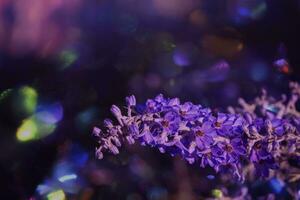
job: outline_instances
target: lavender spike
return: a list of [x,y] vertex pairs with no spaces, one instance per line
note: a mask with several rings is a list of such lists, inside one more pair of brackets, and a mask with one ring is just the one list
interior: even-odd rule
[[[273,98],[269,98],[265,90],[262,96],[255,99],[254,103],[250,104],[242,99],[238,100],[243,108],[230,108],[231,113],[212,113],[210,109],[189,102],[181,103],[178,98],[172,99],[165,98],[161,94],[153,99],[149,99],[145,104],[145,110],[141,113],[136,110],[136,101],[134,95],[126,98],[128,111],[126,115],[122,115],[121,111],[117,106],[113,105],[111,110],[119,123],[115,125],[110,121],[105,119],[105,134],[100,134],[100,129],[96,128],[94,130],[95,135],[98,136],[100,145],[96,152],[99,159],[103,158],[102,150],[109,150],[114,154],[118,154],[121,141],[127,141],[130,145],[138,141],[143,145],[148,145],[156,147],[163,153],[167,153],[171,155],[180,155],[191,164],[196,162],[202,167],[210,166],[218,172],[227,165],[240,180],[244,180],[243,165],[250,164],[254,165],[258,174],[262,176],[268,176],[270,172],[279,169],[282,163],[291,157],[295,158],[300,162],[300,138],[299,134],[300,114],[296,109],[295,103],[298,101],[300,93],[299,84],[291,83],[291,89],[292,93],[290,101],[285,98],[276,102]],[[277,112],[271,115],[267,108],[271,106],[275,107]],[[261,107],[260,114],[255,113],[257,105]],[[288,148],[283,143],[288,144]]]

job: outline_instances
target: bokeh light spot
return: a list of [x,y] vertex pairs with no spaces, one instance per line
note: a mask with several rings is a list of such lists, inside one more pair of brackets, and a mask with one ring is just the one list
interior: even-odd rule
[[77,53],[71,50],[65,50],[61,52],[60,56],[59,56],[62,63],[62,69],[64,69],[72,65],[78,58],[78,57]]
[[210,181],[211,180],[215,179],[215,176],[213,175],[207,175],[207,177]]
[[255,19],[261,17],[266,10],[267,8],[267,4],[264,2],[261,3],[257,6],[255,7],[253,11],[251,16]]
[[61,182],[63,182],[76,179],[77,177],[77,175],[75,174],[67,174],[69,175],[65,175],[57,179]]
[[25,86],[21,88],[20,87],[19,92],[21,104],[23,108],[22,108],[25,112],[27,114],[32,114],[35,110],[37,105],[37,101],[38,95],[35,89],[31,87],[27,86]]
[[31,140],[35,139],[37,135],[38,129],[37,125],[35,121],[31,119],[26,119],[28,120],[24,120],[21,126],[18,128],[17,133],[17,139],[22,142],[30,141]]
[[287,60],[283,58],[281,59],[277,59],[279,60],[274,61],[273,65],[277,68],[277,70],[285,74],[289,74],[291,71],[291,69]]
[[214,189],[213,191],[212,189],[212,195],[216,198],[222,198],[223,196],[223,195],[222,191],[218,189]]
[[37,118],[35,115],[32,116],[24,120],[21,125],[17,130],[16,136],[18,141],[23,142],[27,142],[32,140],[36,140],[44,137],[48,135],[53,132],[56,128],[56,125],[54,124],[49,124],[45,123]]
[[186,66],[190,64],[190,62],[188,56],[185,52],[176,51],[173,56],[174,63],[177,65],[182,66]]
[[234,1],[229,1],[228,7],[229,13],[228,13],[231,17],[234,22],[238,24],[244,24],[250,21],[251,20],[257,20],[264,16],[265,13],[267,9],[267,5],[265,1],[266,0],[238,0]]
[[186,43],[178,45],[177,46],[174,51],[173,56],[173,61],[176,65],[184,67],[192,64],[196,59],[198,55],[198,51],[196,47],[192,44]]
[[272,188],[275,193],[279,193],[283,190],[284,186],[284,183],[280,180],[276,178],[272,178],[270,181],[271,188]]
[[53,103],[55,104],[47,105],[46,105],[39,107],[37,113],[34,115],[38,118],[37,119],[45,123],[50,124],[54,124],[60,121],[63,117],[63,108],[61,104],[59,103]]
[[65,194],[63,190],[57,190],[55,191],[54,191],[48,194],[47,197],[48,200],[65,200],[66,198]]

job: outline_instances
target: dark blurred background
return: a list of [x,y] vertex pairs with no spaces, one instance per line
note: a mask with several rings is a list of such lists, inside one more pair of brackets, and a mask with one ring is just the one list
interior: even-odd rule
[[[262,0],[88,0],[0,0],[0,177],[1,199],[47,199],[52,200],[75,199],[123,199],[128,200],[197,199],[211,196],[212,192],[218,195],[216,188],[225,184],[218,175],[211,175],[211,169],[204,170],[195,165],[189,166],[179,158],[172,158],[153,149],[141,147],[137,145],[123,147],[121,154],[117,156],[107,155],[104,160],[96,160],[94,153],[97,142],[91,135],[93,126],[100,125],[103,119],[111,116],[109,109],[112,104],[122,105],[126,95],[135,94],[140,103],[160,93],[170,97],[179,97],[185,101],[191,101],[222,110],[237,103],[237,98],[241,96],[247,99],[253,99],[259,92],[261,88],[267,88],[273,96],[277,96],[287,91],[289,80],[300,80],[299,57],[300,34],[300,0]],[[250,191],[254,197],[272,192],[272,187],[257,191],[255,185]],[[226,184],[230,186],[241,187],[241,184],[226,180]]]

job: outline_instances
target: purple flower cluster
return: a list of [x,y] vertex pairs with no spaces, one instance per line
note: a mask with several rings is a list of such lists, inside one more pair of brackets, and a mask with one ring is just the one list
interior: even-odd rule
[[[116,124],[107,118],[104,122],[105,131],[95,127],[93,133],[98,137],[99,145],[96,150],[96,154],[99,159],[103,158],[103,151],[109,151],[114,154],[118,154],[121,146],[124,140],[131,144],[138,142],[143,145],[147,145],[158,148],[160,152],[169,154],[173,156],[180,155],[191,164],[196,162],[202,167],[210,166],[217,172],[224,169],[231,170],[233,174],[241,180],[245,179],[244,178],[243,166],[250,163],[255,167],[257,174],[267,177],[270,171],[273,171],[279,168],[281,162],[287,161],[291,157],[295,158],[299,163],[300,154],[299,117],[296,115],[266,115],[258,116],[253,113],[246,110],[231,108],[231,113],[212,112],[210,109],[188,102],[181,103],[178,98],[166,98],[161,94],[152,99],[147,100],[145,104],[137,106],[135,96],[126,97],[127,111],[125,115],[117,106],[113,105],[111,111],[115,117],[117,122]],[[288,106],[292,108],[294,104]]]

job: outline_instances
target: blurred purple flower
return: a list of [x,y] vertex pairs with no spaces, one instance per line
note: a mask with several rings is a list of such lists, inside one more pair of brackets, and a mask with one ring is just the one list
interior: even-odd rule
[[272,157],[272,155],[268,151],[267,147],[268,145],[267,141],[257,141],[253,146],[250,153],[250,161],[254,163],[257,163],[261,161],[259,160],[265,160]]

